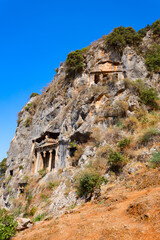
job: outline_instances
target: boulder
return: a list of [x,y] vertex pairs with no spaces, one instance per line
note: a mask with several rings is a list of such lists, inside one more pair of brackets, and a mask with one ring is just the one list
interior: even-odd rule
[[25,229],[28,228],[32,227],[33,225],[32,221],[28,218],[20,218],[20,217],[16,219],[18,223],[17,230],[19,230],[20,231]]

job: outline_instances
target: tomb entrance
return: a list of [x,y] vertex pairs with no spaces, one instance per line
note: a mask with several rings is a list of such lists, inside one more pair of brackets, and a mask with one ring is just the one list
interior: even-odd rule
[[52,171],[56,166],[56,157],[58,145],[58,141],[57,139],[59,135],[58,133],[45,132],[41,137],[34,140],[33,139],[34,147],[34,159],[32,162],[32,174],[35,173],[39,172],[38,171],[43,169],[47,171],[48,172]]

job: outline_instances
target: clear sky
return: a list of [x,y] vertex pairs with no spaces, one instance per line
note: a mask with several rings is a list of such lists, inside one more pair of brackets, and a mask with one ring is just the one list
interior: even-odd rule
[[16,126],[17,114],[28,100],[31,93],[36,92],[40,93],[41,89],[45,86],[52,80],[54,73],[54,69],[59,66],[60,62],[65,61],[67,54],[71,51],[85,47],[102,36],[109,33],[115,27],[122,26],[132,26],[136,31],[159,18],[160,8],[160,0],[138,0],[131,1],[125,0],[119,1],[115,0],[113,1],[101,0],[97,1],[93,0],[79,0],[81,1],[65,0],[0,0],[0,90],[0,161],[7,156],[10,142],[14,136]]

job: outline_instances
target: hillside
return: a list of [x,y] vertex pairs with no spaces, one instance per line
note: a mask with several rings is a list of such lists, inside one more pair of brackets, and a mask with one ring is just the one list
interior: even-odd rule
[[159,171],[151,171],[146,174],[145,169],[137,172],[137,176],[132,175],[128,179],[128,185],[124,183],[101,188],[103,189],[101,197],[98,201],[90,202],[80,207],[66,211],[66,214],[59,218],[54,218],[51,220],[39,223],[32,228],[21,232],[13,240],[38,240],[40,237],[44,240],[50,240],[54,239],[59,240],[63,239],[78,240],[84,239],[85,240],[95,240],[99,239],[117,240],[117,239],[124,240],[142,240],[146,239],[148,240],[152,239],[159,240],[160,236],[159,230],[160,214],[159,206],[160,198],[160,189],[159,185],[160,175]]
[[[159,99],[160,89],[160,19],[138,32],[130,27],[126,28],[122,27],[115,28],[109,35],[103,37],[86,48],[69,53],[65,62],[61,63],[52,82],[44,88],[41,95],[34,93],[30,95],[30,100],[18,114],[17,129],[14,137],[10,145],[6,162],[6,171],[1,181],[0,196],[0,207],[4,207],[13,213],[15,217],[29,218],[34,222],[45,219],[60,217],[57,231],[53,228],[46,239],[52,239],[53,235],[57,239],[61,239],[62,234],[64,239],[79,239],[83,232],[84,218],[88,227],[84,232],[84,239],[94,239],[92,234],[88,235],[93,229],[94,224],[99,224],[94,230],[97,234],[97,239],[104,239],[100,225],[109,223],[109,227],[104,229],[109,237],[108,239],[138,239],[145,239],[148,234],[148,239],[155,234],[155,239],[159,239],[157,224],[159,220],[158,213],[159,186],[160,146],[160,103]],[[74,225],[70,233],[62,232],[61,228],[67,228],[67,217],[71,223],[75,220],[79,225]],[[75,207],[81,210],[74,210],[72,215],[61,216]],[[29,239],[38,239],[38,234],[32,237],[32,232],[28,234]],[[119,221],[125,226],[128,221],[126,229],[122,231]],[[132,203],[136,213],[132,212],[128,205]],[[141,209],[141,201],[146,206],[146,210]],[[46,229],[53,221],[46,223]],[[77,238],[75,238],[75,231],[79,231]],[[82,207],[80,206],[90,201],[95,203],[88,203]],[[157,218],[152,217],[155,211]],[[37,231],[38,225],[32,231]],[[153,231],[146,230],[147,226]],[[114,226],[116,230],[112,236]],[[138,205],[133,205],[136,200]],[[97,215],[97,220],[92,219]],[[114,200],[116,195],[118,200]],[[133,232],[129,230],[133,227]],[[105,218],[104,223],[101,219]],[[83,216],[87,215],[87,219]]]

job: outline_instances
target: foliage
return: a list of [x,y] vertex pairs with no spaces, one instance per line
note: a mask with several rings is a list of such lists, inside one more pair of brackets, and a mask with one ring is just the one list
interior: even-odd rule
[[87,198],[89,194],[92,195],[95,189],[100,189],[100,185],[104,182],[107,183],[107,178],[106,180],[103,176],[102,178],[99,173],[93,171],[90,171],[82,173],[82,175],[80,176],[77,188],[77,193],[79,197],[85,196],[83,197]]
[[108,157],[108,162],[112,164],[116,164],[123,161],[123,157],[122,154],[116,151],[112,150],[111,149]]
[[155,44],[151,46],[146,52],[144,56],[146,60],[146,63],[145,61],[148,71],[153,72],[151,71],[156,72],[160,72],[160,45],[156,44]]
[[19,113],[18,111],[17,117],[18,115],[17,123],[18,127],[19,125],[22,120],[21,119],[22,115],[22,111],[20,111]]
[[140,137],[140,142],[141,144],[146,145],[152,138],[153,137],[158,135],[159,133],[160,132],[156,129],[153,128],[149,129]]
[[110,170],[116,173],[119,173],[124,165],[124,158],[122,154],[118,152],[111,149],[109,154],[108,157],[108,165],[110,166]]
[[49,188],[52,190],[56,187],[59,186],[59,182],[58,181],[56,182],[49,182],[48,187]]
[[48,200],[48,196],[46,194],[42,193],[41,192],[41,197],[43,202],[46,202]]
[[151,157],[150,163],[153,168],[158,167],[160,166],[160,151],[156,152],[152,154],[152,159]]
[[30,98],[40,95],[37,93],[32,93],[30,96]]
[[32,220],[33,222],[42,221],[44,219],[45,215],[43,214],[39,214]]
[[12,178],[10,174],[6,179],[6,183],[8,183],[11,179]]
[[84,65],[84,60],[83,51],[81,50],[77,50],[75,51],[74,51],[68,54],[66,61],[66,67],[67,65],[66,72],[69,77],[75,77],[75,75],[81,73],[83,71]]
[[141,38],[142,36],[142,38],[146,36],[147,30],[148,32],[151,28],[151,27],[148,23],[146,27],[139,30],[138,33],[140,36]]
[[25,127],[29,127],[32,121],[30,117],[29,117],[25,120],[24,125]]
[[57,67],[57,68],[53,70],[57,73],[58,73],[59,68]]
[[27,191],[26,194],[26,198],[27,202],[25,207],[25,211],[23,215],[23,217],[28,217],[29,214],[28,209],[31,203],[33,197],[30,191]]
[[18,118],[17,121],[17,125],[18,127],[21,121],[22,121],[21,118]]
[[34,206],[33,206],[30,211],[29,214],[30,216],[34,216],[37,210],[38,209]]
[[153,24],[152,22],[151,28],[153,31],[153,35],[156,37],[160,37],[160,19],[156,20]]
[[122,150],[123,152],[124,148],[125,148],[130,145],[131,140],[127,138],[123,138],[125,139],[120,140],[117,146],[121,149],[119,150]]
[[114,104],[113,108],[115,115],[117,115],[119,117],[125,117],[128,109],[128,105],[126,101],[118,100],[120,101],[116,101]]
[[46,172],[47,174],[46,169],[42,169],[38,171],[39,175],[43,178],[46,174]]
[[122,26],[115,28],[112,33],[109,34],[106,38],[105,44],[110,48],[120,53],[122,53],[124,49],[127,45],[131,46],[135,46],[139,44],[141,42],[141,38],[138,34],[132,27],[128,27],[126,28]]
[[77,144],[75,140],[74,141],[69,143],[71,149],[72,148],[76,148],[77,146]]
[[9,215],[5,209],[0,209],[0,240],[9,240],[16,232],[17,222],[14,220],[14,216],[10,214]]
[[4,176],[6,171],[6,162],[7,158],[4,158],[0,163],[0,178]]
[[158,99],[158,95],[157,91],[153,88],[148,88],[150,89],[143,89],[140,94],[140,99],[143,103],[147,105],[151,105],[154,104],[155,100]]
[[25,110],[28,111],[32,108],[32,103],[28,103],[25,107]]
[[23,165],[20,165],[19,168],[19,170],[22,170],[23,169]]
[[158,94],[156,90],[157,89],[147,87],[144,82],[144,81],[140,80],[142,79],[137,79],[136,81],[128,80],[130,79],[126,79],[124,80],[126,87],[126,88],[133,89],[133,91],[137,92],[138,96],[139,95],[141,102],[147,105],[149,105],[153,107],[153,108],[157,107],[155,100],[158,99]]
[[72,164],[72,166],[76,167],[78,164],[78,162],[84,151],[84,146],[79,144],[76,148],[70,148],[70,153]]
[[33,197],[31,193],[32,192],[27,191],[26,194],[27,202],[29,206]]
[[128,79],[124,79],[124,81],[126,88],[133,89],[133,91],[137,92],[139,95],[141,91],[145,88],[146,88],[144,81],[141,79],[137,79],[136,81]]

